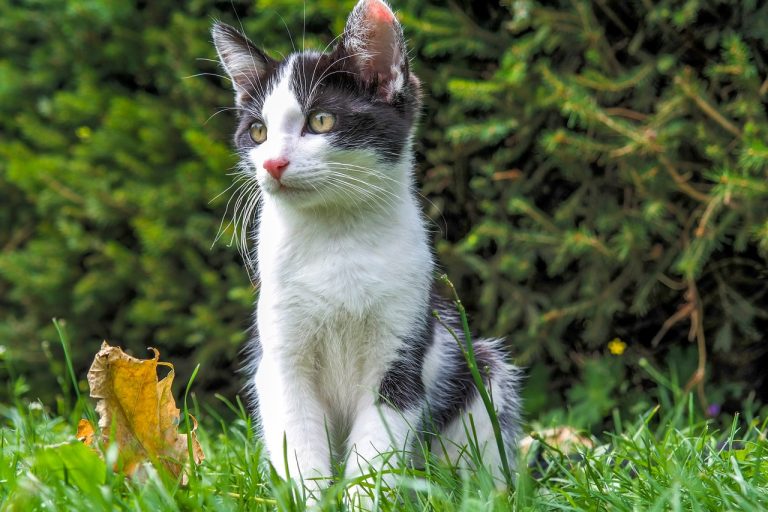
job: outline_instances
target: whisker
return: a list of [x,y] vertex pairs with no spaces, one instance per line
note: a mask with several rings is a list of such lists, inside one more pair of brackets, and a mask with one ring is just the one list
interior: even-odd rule
[[180,77],[183,79],[187,79],[200,77],[205,76],[211,76],[226,80],[230,80],[228,76],[217,74],[219,73],[205,72],[202,72],[194,74]]
[[244,211],[243,223],[241,229],[239,251],[245,262],[250,276],[250,270],[253,270],[255,266],[251,256],[251,251],[248,250],[248,242],[249,228],[254,218],[254,211],[258,206],[261,195],[259,190],[252,198],[247,205]]
[[305,50],[305,46],[306,26],[306,0],[303,0],[303,20],[302,41],[302,52],[306,51]]
[[[330,71],[336,64],[350,58],[364,54],[364,52],[356,52],[356,53],[348,55],[338,58],[329,65],[324,71],[314,84],[309,84],[313,86],[308,95],[308,101],[310,104],[314,97],[314,94],[317,88],[322,82],[326,78],[336,73],[346,73],[353,74],[352,72],[341,70]],[[341,36],[336,36],[335,40]],[[314,80],[314,70],[313,72],[313,82]]]
[[[351,170],[358,170],[372,174],[377,177],[382,179],[391,181],[396,183],[400,183],[400,181],[388,176],[376,169],[359,165],[340,162],[326,162],[327,165],[332,168]],[[442,226],[437,222],[428,216],[427,217],[439,231],[441,237],[444,237],[448,230],[447,221],[442,213],[442,210],[428,197],[416,188],[412,187],[413,192],[415,193],[440,213],[440,218],[442,221]]]
[[[368,199],[372,200],[375,202],[383,202],[394,209],[397,206],[385,196],[374,193],[374,192],[354,183],[347,181],[343,178],[350,178],[350,176],[339,173],[337,173],[331,176],[337,182],[341,182],[350,189],[356,191],[364,196]],[[355,180],[366,185],[370,185],[365,182],[360,180]]]
[[397,199],[401,199],[400,196],[390,191],[378,186],[364,180],[359,179],[354,177],[347,174],[340,173],[331,170],[330,172],[340,177],[348,178],[365,185],[373,188],[380,192],[391,196]]
[[223,112],[227,111],[238,110],[243,110],[237,107],[222,107],[207,118],[203,124],[205,125],[206,124],[217,115]]
[[[245,188],[243,190],[238,196],[233,209],[233,217],[232,222],[234,223],[234,227],[236,228],[241,225],[242,221],[241,214],[242,216],[241,206],[245,200],[246,204],[250,199],[250,195],[256,190],[257,184],[255,183],[251,183]],[[230,245],[232,242],[230,240]]]
[[[245,77],[249,83],[257,92],[260,96],[264,97],[264,90],[261,86],[261,82],[260,77],[258,73],[256,73],[255,76],[257,80],[258,84],[254,84],[254,83],[251,79],[250,75],[246,74]],[[245,35],[245,30],[242,21],[232,3],[232,8],[239,25],[241,33]],[[250,45],[248,48],[248,52],[254,69],[258,69],[255,59],[251,51]]]
[[[312,92],[308,95],[308,99],[311,100],[314,89],[315,80],[315,76],[320,59],[318,59],[315,64],[310,81],[310,87],[312,87]],[[326,53],[331,45],[342,36],[339,34],[332,39],[325,47],[322,53]],[[305,0],[304,5],[305,13],[306,15],[306,0]],[[332,66],[335,62],[331,64]]]
[[[214,239],[211,247],[213,247],[220,238],[223,233],[223,230],[234,224],[235,230],[237,225],[237,206],[242,199],[242,197],[250,192],[256,184],[255,182],[247,182],[239,185],[235,192],[230,197],[226,204],[224,213],[221,220],[217,234]],[[224,228],[224,224],[230,204],[235,197],[237,198],[235,206],[233,210],[233,218]]]
[[288,26],[285,20],[281,14],[277,13],[276,13],[282,22],[288,34],[291,45],[294,52],[296,52],[296,49],[292,35]]
[[[243,176],[238,176],[237,178],[233,180],[232,184],[223,191],[218,194],[211,199],[208,203],[209,205],[215,201],[217,199],[230,190],[236,185],[245,179],[247,179]],[[245,184],[241,184],[241,186],[243,185]]]

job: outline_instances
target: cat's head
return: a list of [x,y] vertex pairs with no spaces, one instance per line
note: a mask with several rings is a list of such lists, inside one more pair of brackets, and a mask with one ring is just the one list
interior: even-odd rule
[[335,45],[325,53],[306,51],[294,53],[279,61],[269,57],[239,31],[225,24],[214,24],[212,35],[220,60],[233,83],[240,122],[235,134],[235,145],[264,192],[276,200],[296,207],[374,204],[385,204],[402,192],[409,179],[411,136],[419,108],[419,81],[410,71],[402,28],[390,8],[383,0],[360,0],[349,16],[344,32],[334,40]]

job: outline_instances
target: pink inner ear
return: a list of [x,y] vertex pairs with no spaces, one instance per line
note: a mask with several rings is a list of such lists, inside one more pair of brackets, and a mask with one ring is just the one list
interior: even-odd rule
[[378,0],[369,0],[367,16],[371,19],[381,23],[382,22],[391,23],[394,19],[393,13],[390,10],[385,4]]
[[346,27],[344,45],[347,52],[353,56],[359,70],[359,75],[363,82],[377,84],[378,88],[377,94],[389,101],[403,86],[407,71],[407,65],[404,60],[404,50],[400,35],[400,27],[392,11],[384,0],[360,0],[350,17]]

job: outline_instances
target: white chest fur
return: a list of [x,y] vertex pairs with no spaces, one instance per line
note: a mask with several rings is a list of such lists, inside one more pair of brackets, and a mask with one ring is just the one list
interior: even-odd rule
[[261,216],[258,252],[261,285],[258,310],[259,333],[265,356],[280,360],[283,370],[293,374],[285,377],[309,381],[316,395],[336,422],[345,423],[363,396],[372,395],[390,361],[395,359],[402,340],[426,310],[431,279],[432,261],[422,220],[414,200],[405,193],[406,200],[394,211],[347,212],[342,215],[326,218],[286,209],[267,199]]

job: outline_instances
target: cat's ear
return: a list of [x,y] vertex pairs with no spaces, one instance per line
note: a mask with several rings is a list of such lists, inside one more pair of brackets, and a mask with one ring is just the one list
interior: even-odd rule
[[342,58],[350,60],[364,83],[376,85],[377,95],[390,102],[406,85],[409,80],[417,80],[409,76],[407,52],[402,29],[392,10],[384,0],[360,0],[349,16],[338,50],[343,54]]
[[265,77],[277,66],[277,62],[265,54],[243,34],[236,29],[224,23],[218,22],[212,26],[212,37],[220,62],[231,80],[236,94],[236,103],[241,104],[248,96],[252,97],[262,91]]

